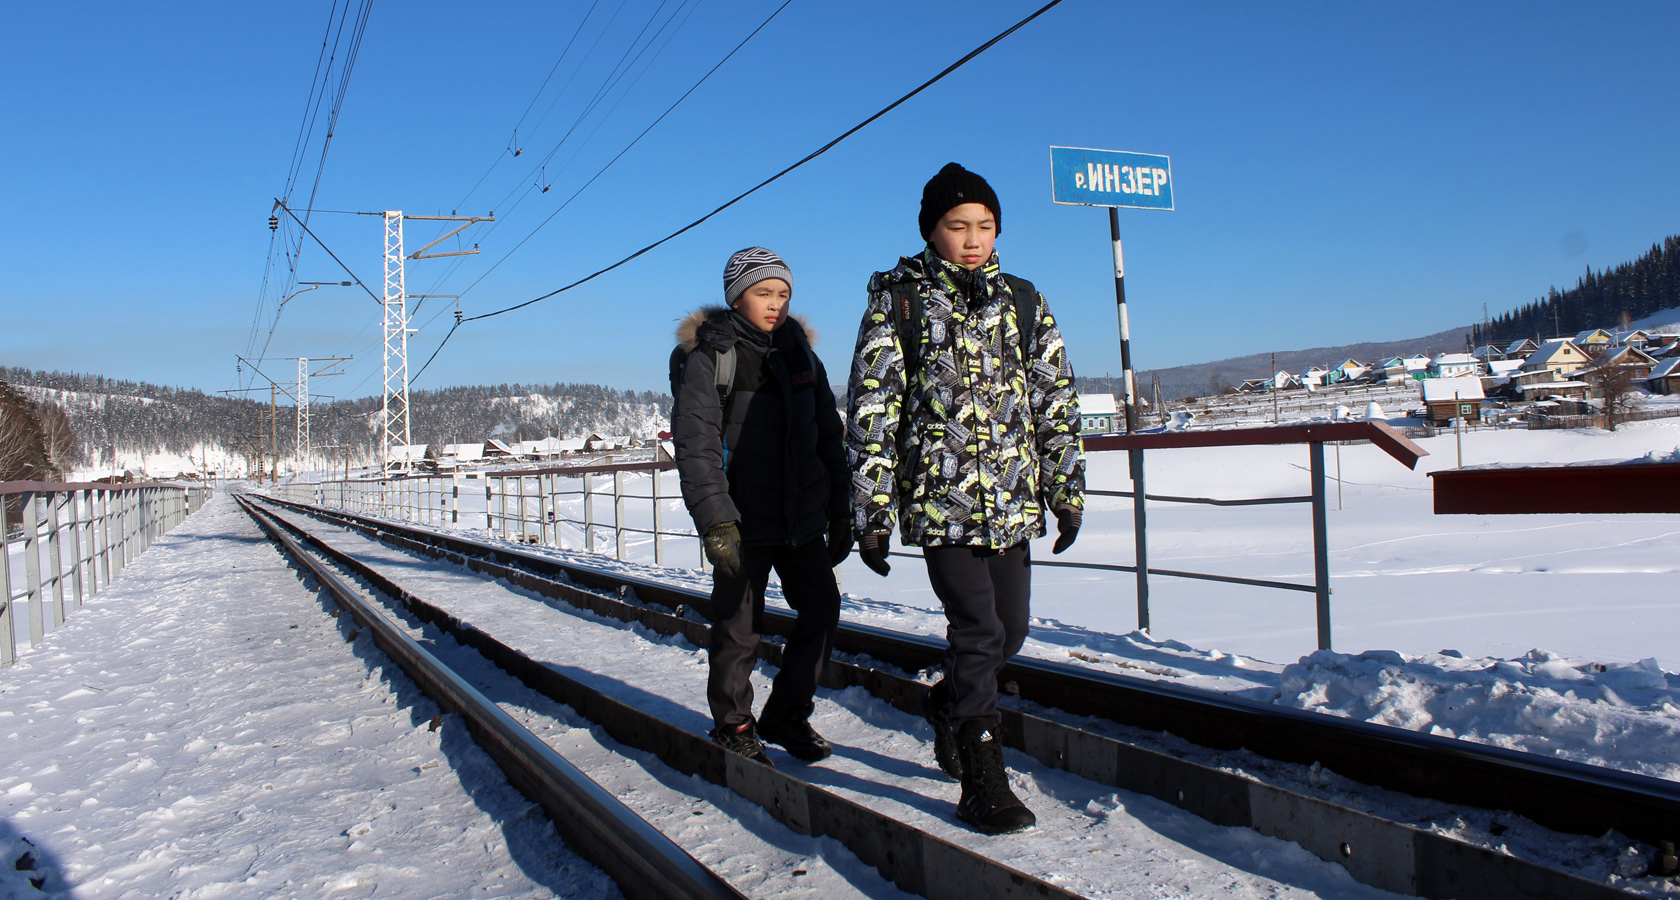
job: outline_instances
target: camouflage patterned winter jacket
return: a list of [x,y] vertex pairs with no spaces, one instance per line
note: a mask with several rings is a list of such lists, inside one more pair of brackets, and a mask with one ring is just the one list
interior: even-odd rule
[[[942,259],[930,248],[916,257],[904,257],[893,270],[870,277],[868,308],[861,325],[849,381],[847,455],[851,467],[854,523],[860,534],[889,531],[897,518],[903,542],[915,546],[956,545],[1003,549],[1046,533],[1044,513],[1062,504],[1083,507],[1084,474],[1077,395],[1059,331],[1042,294],[1037,301],[1039,320],[1031,330],[1023,356],[1013,300],[996,255],[973,274]],[[919,362],[909,384],[891,287],[912,284],[922,297]]]

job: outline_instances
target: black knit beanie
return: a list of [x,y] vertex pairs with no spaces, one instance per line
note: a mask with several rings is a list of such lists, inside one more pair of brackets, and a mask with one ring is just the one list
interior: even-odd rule
[[922,237],[927,240],[942,217],[950,210],[965,203],[979,203],[988,207],[994,215],[997,233],[1001,235],[1001,210],[997,196],[985,179],[952,161],[942,168],[924,187],[919,221]]

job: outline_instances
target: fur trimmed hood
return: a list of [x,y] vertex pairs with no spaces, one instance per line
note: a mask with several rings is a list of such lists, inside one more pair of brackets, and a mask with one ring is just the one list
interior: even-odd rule
[[[679,322],[675,332],[677,342],[685,352],[692,352],[698,345],[701,339],[700,330],[709,321],[723,321],[731,311],[727,306],[707,305],[699,308],[690,313]],[[805,315],[794,313],[776,329],[780,331],[788,322],[797,323],[804,336],[807,344],[814,346],[817,342],[817,332],[808,322]]]

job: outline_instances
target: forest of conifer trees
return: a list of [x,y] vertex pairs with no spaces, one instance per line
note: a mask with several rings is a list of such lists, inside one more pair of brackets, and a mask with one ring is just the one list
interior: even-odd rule
[[1505,343],[1523,338],[1569,337],[1583,330],[1616,327],[1666,309],[1680,307],[1680,236],[1669,236],[1637,260],[1595,273],[1590,266],[1574,287],[1561,292],[1554,286],[1545,296],[1492,319],[1488,326],[1476,325],[1471,334],[1476,345]]

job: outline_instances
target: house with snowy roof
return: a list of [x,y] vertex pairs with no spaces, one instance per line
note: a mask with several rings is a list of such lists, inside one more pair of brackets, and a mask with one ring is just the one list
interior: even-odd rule
[[1651,371],[1646,381],[1647,387],[1652,393],[1665,394],[1673,394],[1680,393],[1680,356],[1662,361]]
[[1520,370],[1511,376],[1506,390],[1513,396],[1528,403],[1550,397],[1565,399],[1585,398],[1591,385],[1563,374],[1559,370],[1550,368],[1539,368],[1531,370]]
[[1312,365],[1302,371],[1296,378],[1300,386],[1311,387],[1321,386],[1327,383],[1328,370],[1320,366]]
[[1618,369],[1628,372],[1633,380],[1640,381],[1647,379],[1658,364],[1656,360],[1639,348],[1632,346],[1606,349],[1596,357],[1588,367],[1580,372],[1577,377],[1591,378],[1596,377],[1604,377],[1608,372]]
[[1644,349],[1651,340],[1651,334],[1645,330],[1638,329],[1627,332],[1623,332],[1615,334],[1615,343],[1620,346],[1632,346]]
[[1522,367],[1522,371],[1529,372],[1541,369],[1555,369],[1561,375],[1568,375],[1590,364],[1591,358],[1570,340],[1556,340],[1547,342],[1526,358]]
[[1431,359],[1425,355],[1413,353],[1402,358],[1407,371],[1415,377],[1421,377],[1427,372]]
[[1533,339],[1524,338],[1519,340],[1511,342],[1503,351],[1506,358],[1525,358],[1539,347]]
[[1604,329],[1601,328],[1578,332],[1571,341],[1578,347],[1593,354],[1611,345],[1615,340],[1615,335]]
[[484,443],[483,459],[494,462],[505,462],[514,461],[519,458],[516,448],[500,438],[488,438]]
[[1450,424],[1454,418],[1461,418],[1467,422],[1480,422],[1480,403],[1485,397],[1480,378],[1471,376],[1459,376],[1428,379],[1419,382],[1421,397],[1425,405],[1428,419],[1438,425]]
[[1481,363],[1474,356],[1464,353],[1440,353],[1430,360],[1427,372],[1436,378],[1454,378],[1478,375],[1481,369]]
[[1079,393],[1078,398],[1082,436],[1114,434],[1120,431],[1116,424],[1124,421],[1120,416],[1116,399],[1112,393]]
[[1370,371],[1370,367],[1351,358],[1343,361],[1329,371],[1328,379],[1329,383],[1338,383],[1356,380]]

